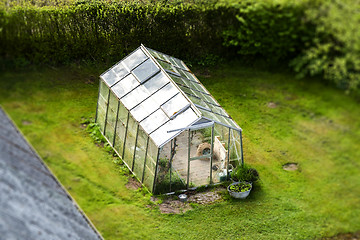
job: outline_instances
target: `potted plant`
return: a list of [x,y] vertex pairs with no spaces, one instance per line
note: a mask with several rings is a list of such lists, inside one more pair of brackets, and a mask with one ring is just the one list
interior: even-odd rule
[[259,175],[256,169],[252,168],[248,165],[244,164],[241,164],[234,169],[231,174],[231,177],[234,182],[227,187],[229,193],[232,197],[237,198],[243,199],[247,197],[252,189],[252,183],[258,180],[259,179]]

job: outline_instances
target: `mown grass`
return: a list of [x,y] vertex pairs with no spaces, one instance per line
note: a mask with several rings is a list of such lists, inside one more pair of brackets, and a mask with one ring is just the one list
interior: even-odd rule
[[[103,69],[79,68],[41,69],[29,71],[1,73],[0,103],[60,180],[69,191],[106,239],[227,239],[312,239],[344,232],[354,232],[360,229],[360,150],[360,119],[359,102],[340,91],[312,79],[297,80],[289,73],[241,67],[241,63],[233,63],[211,71],[209,77],[199,75],[203,83],[219,102],[239,124],[243,128],[245,161],[258,169],[262,180],[245,201],[237,201],[226,197],[225,201],[208,206],[194,206],[193,210],[181,215],[162,215],[156,208],[146,208],[151,203],[149,194],[126,188],[127,178],[124,168],[113,163],[114,158],[102,148],[95,145],[89,135],[81,125],[82,120],[94,117],[96,105],[98,83],[96,78]],[[294,172],[285,172],[281,166],[288,162],[297,162],[301,170]],[[276,108],[268,108],[269,101],[276,103]]]

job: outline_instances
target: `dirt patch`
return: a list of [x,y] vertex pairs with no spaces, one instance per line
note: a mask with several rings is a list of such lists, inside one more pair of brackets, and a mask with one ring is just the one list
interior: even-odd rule
[[220,194],[219,193],[220,190],[212,192],[197,193],[188,197],[188,201],[200,204],[211,204],[215,202],[220,201],[222,198]]
[[136,190],[141,187],[141,183],[136,179],[132,177],[129,177],[128,180],[128,184],[127,182],[126,187],[127,189]]
[[[160,212],[166,214],[175,214],[184,213],[187,211],[192,209],[192,208],[189,203],[195,203],[205,205],[214,203],[222,200],[222,198],[220,192],[225,190],[222,188],[220,188],[214,191],[210,191],[202,192],[198,193],[194,191],[192,192],[186,192],[187,197],[188,195],[188,200],[185,202],[181,202],[178,198],[178,196],[173,195],[166,199],[160,204],[158,204]],[[155,204],[158,200],[158,199],[154,197],[151,199]]]
[[268,108],[276,108],[277,106],[277,104],[273,102],[269,102],[267,105]]
[[295,171],[299,169],[297,168],[299,168],[297,163],[288,163],[283,165],[283,169],[287,171]]
[[336,235],[335,236],[326,238],[322,238],[322,240],[360,240],[360,231],[353,233],[343,233]]
[[22,125],[31,125],[32,123],[32,122],[27,120],[23,120],[22,123]]
[[159,204],[159,211],[160,209],[161,213],[168,214],[175,214],[184,213],[187,211],[192,209],[192,207],[186,202],[182,202],[178,200],[174,200],[168,199],[163,202],[164,203]]

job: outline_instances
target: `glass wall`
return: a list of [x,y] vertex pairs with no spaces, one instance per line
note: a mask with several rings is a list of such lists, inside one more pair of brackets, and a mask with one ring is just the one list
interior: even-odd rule
[[234,168],[235,167],[240,164],[242,163],[242,152],[241,139],[240,132],[236,130],[232,129],[230,131],[230,164],[232,164]]
[[100,129],[104,130],[105,122],[106,112],[108,101],[109,88],[107,86],[104,81],[100,81],[98,102],[97,107],[97,117],[96,122],[100,125]]
[[153,186],[155,174],[156,163],[157,159],[158,149],[151,139],[149,139],[148,148],[145,161],[145,169],[143,177],[143,183],[148,189],[151,193],[153,190]]
[[117,114],[118,106],[119,102],[116,96],[110,91],[109,102],[107,109],[106,123],[105,130],[105,136],[109,141],[111,144],[112,146],[113,142],[115,133],[115,127]]
[[125,146],[124,153],[122,157],[123,160],[128,166],[131,170],[133,169],[132,162],[133,164],[133,159],[135,148],[135,143],[138,126],[137,122],[134,119],[131,115],[129,115],[125,139]]
[[117,122],[116,126],[116,130],[114,148],[116,152],[117,152],[119,156],[122,156],[123,151],[124,147],[124,143],[126,130],[127,124],[128,112],[121,102],[119,102],[119,109]]

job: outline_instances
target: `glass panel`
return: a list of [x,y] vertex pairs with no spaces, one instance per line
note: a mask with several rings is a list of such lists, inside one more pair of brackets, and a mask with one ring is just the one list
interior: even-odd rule
[[160,109],[159,109],[146,118],[140,123],[144,130],[148,133],[152,132],[154,130],[158,127],[160,126],[168,120],[170,119],[164,114],[164,112]]
[[178,111],[182,109],[186,106],[189,105],[189,101],[181,94],[179,93],[161,106],[162,110],[166,113],[168,117],[170,117],[177,113]]
[[153,77],[144,83],[143,85],[149,92],[151,94],[158,90],[159,89],[167,83],[169,82],[168,78],[166,76],[163,72],[160,72]]
[[139,129],[138,136],[137,140],[135,156],[134,167],[134,172],[136,176],[140,179],[142,178],[143,171],[144,165],[145,155],[146,151],[147,139],[148,138],[144,131],[140,128]]
[[178,65],[174,58],[173,57],[169,57],[169,59],[172,65],[177,66],[175,67],[181,68],[181,65]]
[[127,130],[125,147],[124,158],[123,160],[126,162],[130,169],[131,169],[132,165],[134,152],[136,136],[137,128],[137,124],[135,120],[130,116],[129,117],[129,118]]
[[241,163],[241,150],[240,139],[240,135],[238,131],[231,129],[230,132],[230,165],[231,163],[233,167],[235,167]]
[[[106,137],[109,141],[112,146],[113,143],[115,128],[116,118],[117,112],[117,108],[116,106],[116,110],[114,110],[109,107],[108,109],[107,118],[106,128],[105,135]],[[116,105],[117,107],[117,104]]]
[[188,126],[195,121],[198,117],[192,109],[193,108],[190,108],[185,111],[176,117],[175,119],[171,120],[151,134],[150,136],[158,146],[172,138],[175,135],[180,131],[169,132],[167,131],[183,128]]
[[119,110],[117,127],[116,128],[115,144],[114,147],[120,156],[122,156],[124,144],[125,135],[127,120],[128,112],[124,106],[120,103]]
[[110,91],[109,106],[112,110],[116,112],[117,110],[118,104],[118,100],[117,98],[112,91]]
[[139,105],[131,110],[131,113],[137,121],[141,121],[146,117],[156,110],[158,107],[159,109],[160,104],[151,97],[147,99]]
[[[173,143],[174,150],[174,154],[172,162],[171,186],[171,190],[174,191],[184,189],[186,189],[187,176],[188,158],[188,131],[183,131],[182,133],[177,136],[174,140],[174,145]],[[171,143],[167,143],[163,148],[166,148],[166,146]]]
[[157,92],[152,96],[150,97],[152,98],[159,103],[160,103],[158,106],[163,103],[170,99],[172,97],[180,91],[171,83],[170,83],[168,84]]
[[154,177],[155,170],[157,158],[157,153],[158,149],[151,139],[149,139],[149,143],[148,148],[146,159],[146,165],[145,169],[144,176],[143,184],[147,187],[150,192],[152,192]]
[[187,71],[183,70],[181,70],[182,72],[186,77],[186,78],[196,82],[199,83],[199,80],[191,73]]
[[222,122],[221,121],[215,114],[199,108],[200,111],[203,115],[205,117],[218,122]]
[[187,81],[184,79],[180,77],[170,74],[169,75],[176,83],[184,86],[188,86]]
[[122,97],[137,86],[139,85],[139,83],[135,78],[134,76],[130,74],[126,77],[113,86],[112,89],[119,99],[120,98]]
[[106,82],[102,81],[100,83],[100,94],[107,102],[109,91],[109,87],[104,83]]
[[159,71],[159,68],[150,58],[144,62],[139,66],[133,70],[133,73],[141,83],[143,82],[158,71]]
[[150,94],[146,88],[144,86],[140,85],[124,97],[121,100],[126,107],[126,108],[131,109],[142,101],[149,96],[150,96]]
[[105,108],[101,107],[103,106],[98,106],[97,118],[96,121],[99,125],[100,126],[100,130],[102,131],[104,130],[105,122],[105,116],[106,112]]
[[182,63],[184,62],[179,59],[175,58],[173,58],[175,62],[176,62],[178,66],[186,70],[188,70],[188,69],[184,63]]
[[101,76],[106,82],[109,86],[110,86],[120,79],[115,73],[114,71],[110,69],[110,70],[101,75]]
[[155,194],[166,193],[170,192],[170,177],[169,173],[170,165],[170,148],[171,142],[170,142],[160,150],[160,155],[159,160],[157,177],[156,181],[156,185]]
[[132,70],[134,68],[146,59],[147,57],[143,51],[140,48],[137,50],[126,58],[126,59],[123,60],[123,64],[129,68],[129,70]]
[[115,66],[114,66],[112,70],[121,78],[123,78],[126,74],[130,73],[128,71],[122,63],[121,61],[120,63],[119,63]]
[[175,68],[170,64],[166,62],[162,61],[158,61],[158,62],[164,69],[174,73],[179,74],[179,72],[175,69],[177,68]]
[[98,101],[98,108],[102,108],[105,112],[106,111],[107,103],[107,99],[105,100],[100,94]]

